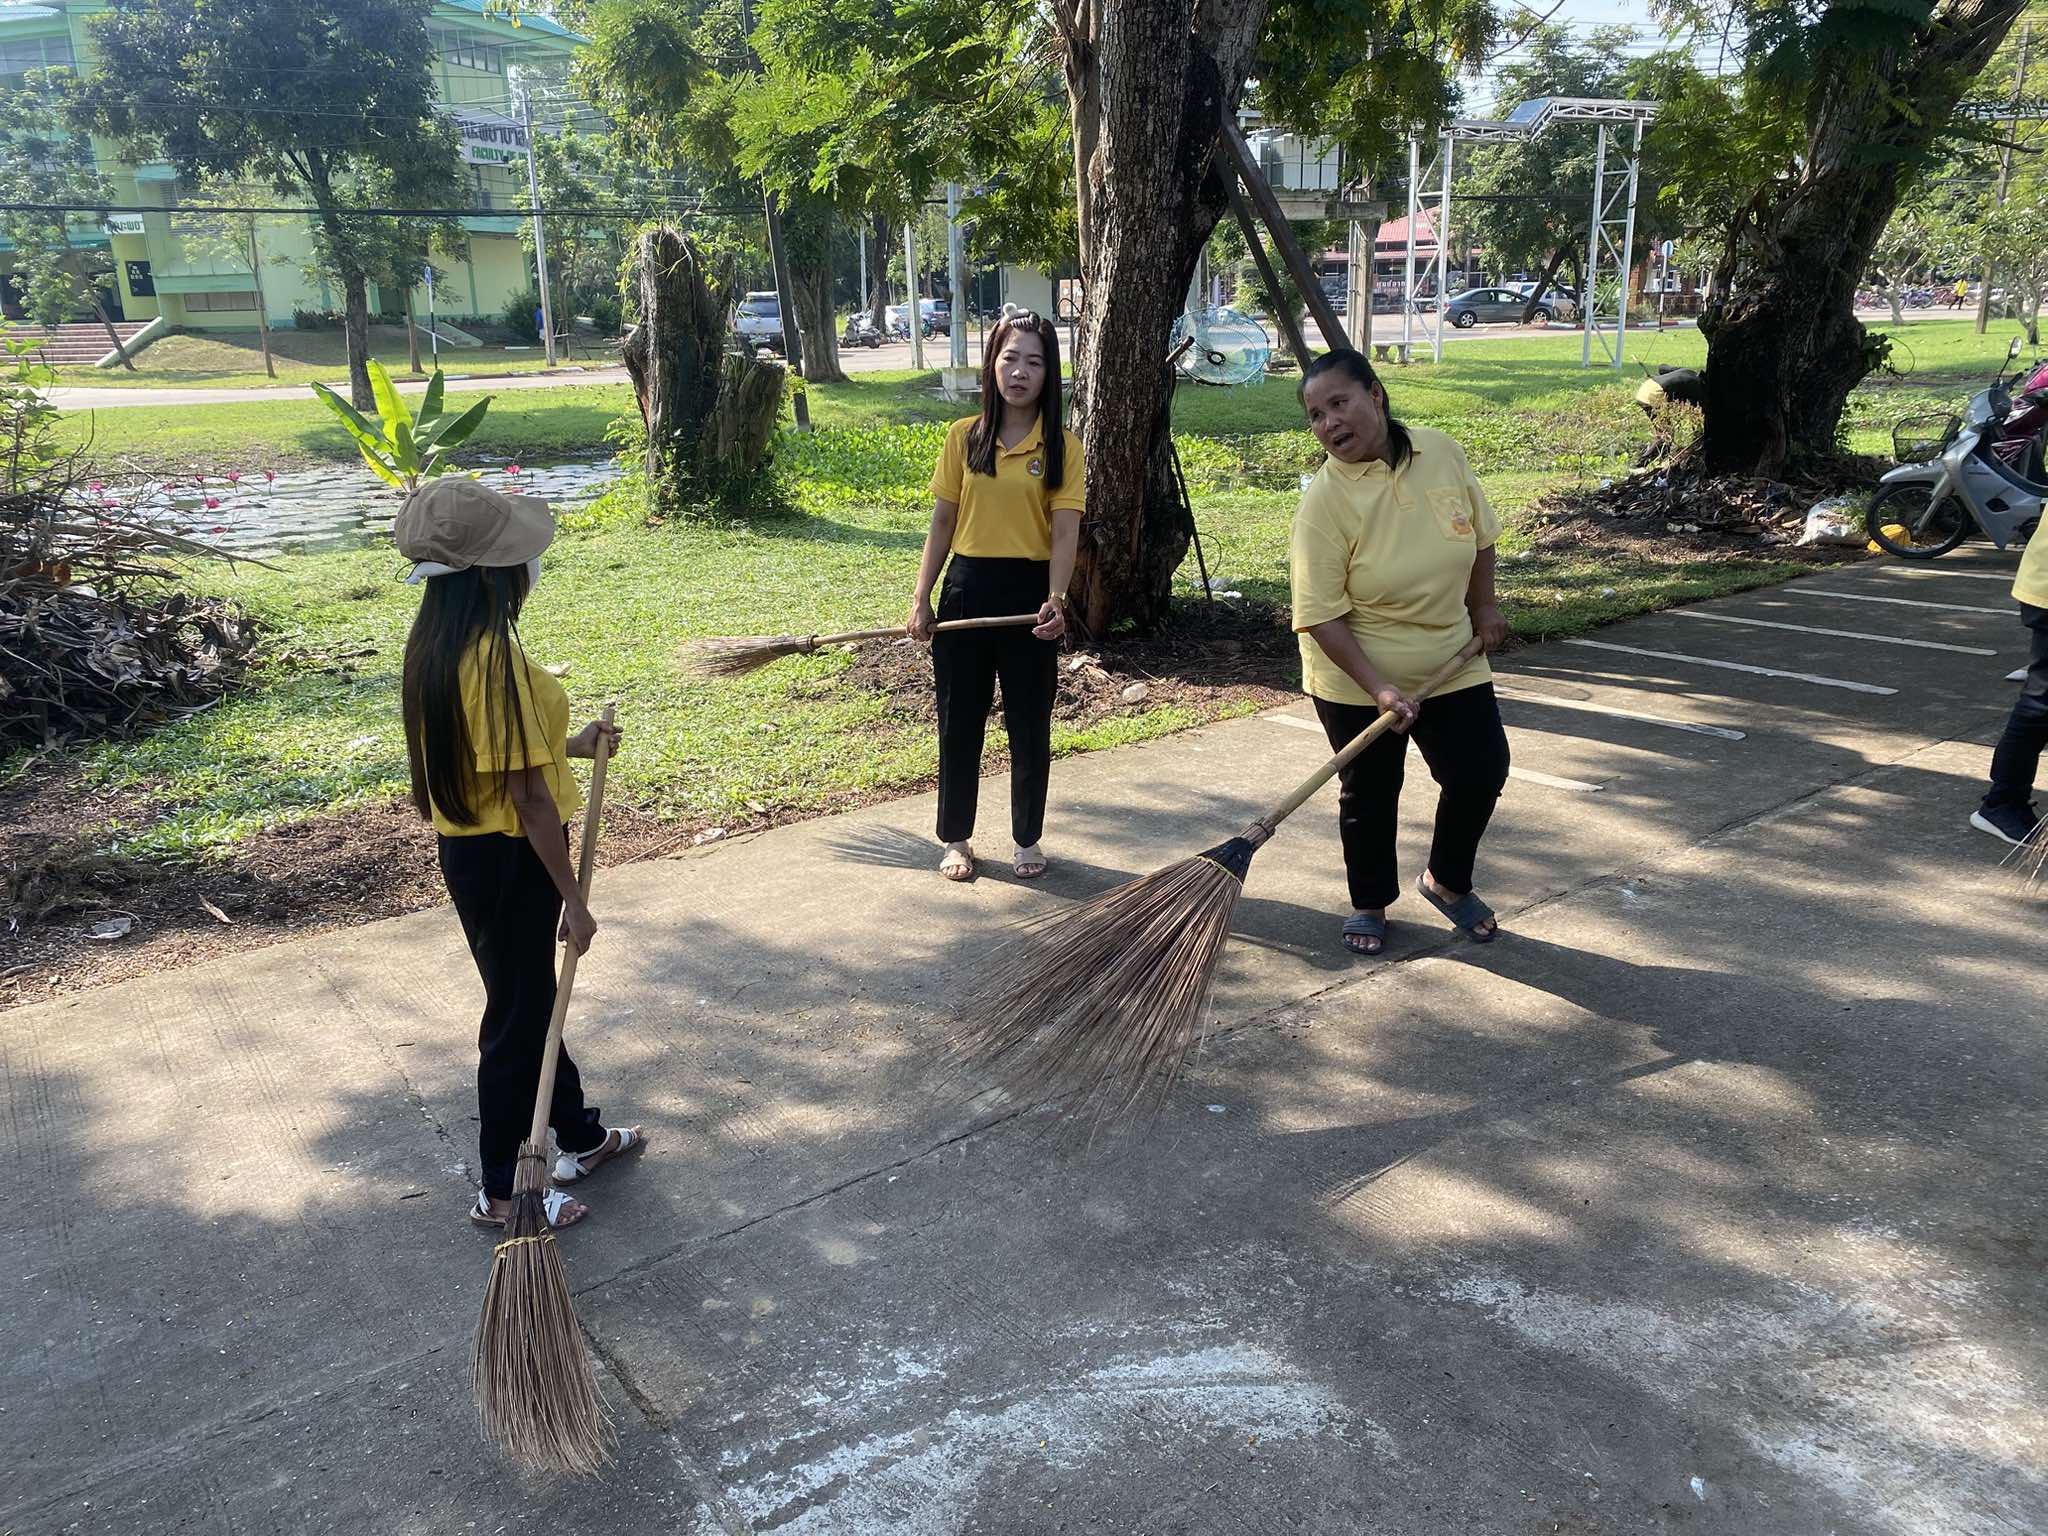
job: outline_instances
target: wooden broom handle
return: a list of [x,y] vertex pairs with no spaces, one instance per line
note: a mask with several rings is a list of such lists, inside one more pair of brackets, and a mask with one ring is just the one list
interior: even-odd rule
[[[1386,710],[1350,741],[1283,801],[1248,829],[1249,833],[1263,830],[1258,842],[1270,837],[1279,824],[1296,811],[1325,784],[1393,726],[1397,718],[1394,711]],[[1410,697],[1419,703],[1481,652],[1480,641],[1476,638],[1413,690]]]
[[[561,1041],[579,956],[577,949],[564,943],[554,1004],[545,1045],[529,1142],[536,1146],[543,1145],[548,1128],[553,1088],[560,1055]],[[595,854],[610,746],[608,733],[598,733],[590,793],[586,805],[580,851],[578,881],[579,894],[587,902],[594,874]],[[616,702],[608,702],[600,719],[606,727],[614,723]]]
[[[1037,624],[1040,620],[1036,612],[1028,614],[955,620],[934,624],[935,632],[953,631]],[[813,647],[903,636],[905,632],[903,625],[894,627],[811,636],[808,643]]]

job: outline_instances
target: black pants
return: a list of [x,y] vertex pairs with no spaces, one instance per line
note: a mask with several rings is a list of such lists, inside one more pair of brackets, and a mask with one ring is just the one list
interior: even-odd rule
[[[554,961],[562,900],[540,859],[526,839],[502,834],[439,837],[439,864],[487,993],[479,1034],[479,1148],[485,1192],[496,1200],[511,1196],[518,1148],[529,1130],[548,1028],[556,993]],[[596,1106],[585,1106],[579,1072],[565,1046],[560,1053],[549,1119],[562,1150],[576,1155],[597,1148],[607,1136]]]
[[[938,634],[933,645],[939,737],[938,838],[947,843],[969,839],[975,826],[985,731],[998,677],[1011,759],[1011,821],[1013,838],[1019,848],[1037,845],[1042,831],[1051,760],[1051,715],[1056,686],[1057,642],[1037,639],[1026,626]],[[954,555],[947,568],[936,613],[940,621],[1038,612],[1048,596],[1049,562]]]
[[[2021,620],[2032,633],[2031,655],[2026,677],[2002,736],[1995,749],[1990,772],[1990,786],[1981,805],[1987,811],[2001,807],[2029,807],[2040,758],[2048,743],[2048,608],[2021,603]],[[2036,538],[2048,537],[2048,530],[2034,534]]]
[[[1491,682],[1426,699],[1407,737],[1389,731],[1358,756],[1340,775],[1339,822],[1352,905],[1359,910],[1388,907],[1401,891],[1396,852],[1397,813],[1410,735],[1440,788],[1428,869],[1438,884],[1451,891],[1470,890],[1477,849],[1508,775],[1509,749]],[[1378,718],[1377,707],[1317,700],[1313,700],[1333,749],[1341,748]]]

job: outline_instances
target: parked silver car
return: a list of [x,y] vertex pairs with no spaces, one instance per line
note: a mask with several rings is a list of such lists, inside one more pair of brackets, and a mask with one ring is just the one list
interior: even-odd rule
[[772,290],[746,293],[735,311],[734,332],[749,348],[763,347],[781,353],[784,346],[783,328],[777,293]]
[[[1457,328],[1468,328],[1482,321],[1518,323],[1528,306],[1528,297],[1509,288],[1479,288],[1457,295],[1450,300],[1444,313]],[[1537,307],[1534,319],[1549,321],[1554,313],[1547,298]]]

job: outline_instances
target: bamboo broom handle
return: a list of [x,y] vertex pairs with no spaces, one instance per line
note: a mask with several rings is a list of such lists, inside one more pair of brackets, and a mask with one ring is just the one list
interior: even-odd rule
[[[1038,613],[1017,615],[955,620],[937,623],[933,628],[939,632],[1023,625],[1039,623]],[[904,636],[904,626],[810,636],[809,645],[818,646]]]
[[[565,944],[545,1047],[529,1141],[534,1146],[544,1145],[561,1047],[561,1041],[579,956],[578,951]],[[578,891],[587,903],[594,874],[595,851],[610,748],[608,735],[601,732],[598,737],[589,798],[586,806],[579,858]],[[608,702],[601,718],[606,727],[614,723],[616,705]]]
[[[1269,813],[1253,824],[1253,828],[1263,828],[1265,837],[1270,837],[1280,823],[1296,811],[1325,784],[1393,726],[1397,717],[1392,710],[1382,713]],[[1480,652],[1480,643],[1476,638],[1456,655],[1440,667],[1415,689],[1411,696],[1418,704]]]

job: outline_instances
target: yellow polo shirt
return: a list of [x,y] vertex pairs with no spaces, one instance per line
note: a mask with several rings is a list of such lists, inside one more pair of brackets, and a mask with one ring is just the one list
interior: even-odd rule
[[513,670],[519,713],[509,756],[503,750],[504,672],[494,650],[487,656],[482,642],[472,645],[463,656],[459,670],[461,702],[473,755],[475,787],[470,797],[475,824],[454,823],[435,806],[431,819],[438,833],[454,836],[500,833],[518,837],[525,835],[517,810],[503,790],[502,774],[518,768],[540,768],[564,825],[582,808],[581,788],[570,767],[566,748],[570,701],[559,680],[530,662],[515,640],[513,644]]
[[953,552],[971,557],[1049,560],[1051,552],[1051,514],[1055,511],[1084,511],[1084,475],[1082,441],[1071,431],[1062,429],[1065,444],[1062,483],[1056,490],[1046,485],[1042,422],[1014,447],[997,449],[994,477],[974,473],[967,468],[967,436],[977,417],[954,422],[929,487],[934,496],[959,507],[951,545]]
[[[1476,555],[1496,542],[1500,526],[1459,445],[1443,432],[1411,427],[1412,453],[1397,470],[1378,460],[1354,464],[1328,458],[1302,495],[1291,533],[1292,626],[1299,634],[1305,692],[1334,703],[1371,704],[1371,698],[1305,631],[1318,624],[1343,617],[1377,672],[1405,692],[1418,685],[1474,637],[1465,599]],[[1439,694],[1479,685],[1493,676],[1484,656],[1477,657],[1435,690]]]
[[2032,535],[2023,553],[2012,590],[2013,596],[2019,601],[2038,607],[2048,608],[2048,528],[2040,528]]

